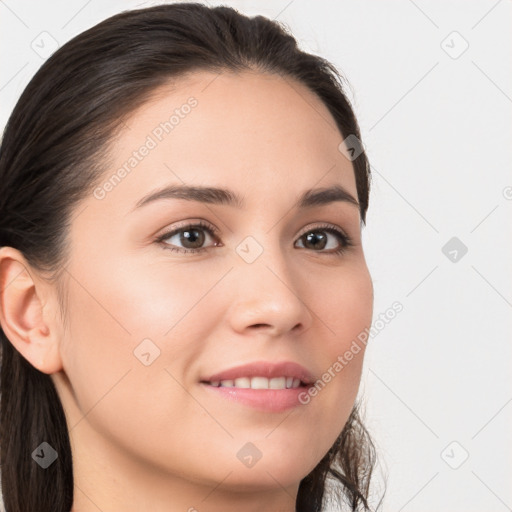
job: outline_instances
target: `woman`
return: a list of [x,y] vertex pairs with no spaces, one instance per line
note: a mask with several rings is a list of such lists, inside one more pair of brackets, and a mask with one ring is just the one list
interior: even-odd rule
[[369,483],[375,460],[374,448],[358,414],[357,397],[365,346],[360,335],[372,324],[373,288],[360,240],[369,197],[369,164],[362,149],[358,125],[334,67],[321,58],[299,51],[293,37],[280,25],[261,16],[249,18],[228,7],[209,8],[199,4],[173,4],[121,13],[76,36],[46,61],[22,94],[5,129],[0,158],[1,400],[1,454],[3,498],[7,511],[233,511],[320,511],[333,487],[341,495],[336,510],[369,510]]

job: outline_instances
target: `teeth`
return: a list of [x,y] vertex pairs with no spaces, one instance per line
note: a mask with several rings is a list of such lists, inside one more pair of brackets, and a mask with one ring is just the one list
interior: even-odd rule
[[269,379],[264,377],[253,377],[251,380],[251,388],[254,389],[268,389],[269,385]]
[[241,377],[243,378],[238,378],[234,380],[234,387],[241,388],[251,388],[251,379],[247,377]]
[[285,389],[286,387],[286,378],[284,377],[278,377],[276,378],[271,378],[269,381],[269,388],[272,389]]
[[300,385],[300,379],[282,376],[283,377],[275,377],[269,379],[265,377],[242,377],[232,380],[213,381],[209,383],[211,386],[218,387],[232,387],[250,389],[283,389],[298,388]]

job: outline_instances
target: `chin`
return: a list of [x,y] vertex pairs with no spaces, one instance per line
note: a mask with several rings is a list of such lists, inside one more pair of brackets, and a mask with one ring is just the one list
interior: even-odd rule
[[298,485],[303,478],[309,474],[316,465],[317,461],[306,465],[303,455],[297,451],[297,456],[293,457],[283,458],[282,452],[274,454],[263,455],[257,462],[253,463],[252,467],[246,466],[241,462],[231,467],[225,474],[232,470],[232,472],[225,482],[231,485],[238,486],[247,490],[260,490],[287,487]]
[[[297,473],[297,468],[292,468],[287,472],[277,471],[274,469],[261,467],[258,471],[255,467],[249,470],[238,468],[231,473],[221,485],[227,490],[229,487],[232,492],[261,492],[298,486],[300,482],[307,474]],[[218,481],[219,477],[215,479]]]

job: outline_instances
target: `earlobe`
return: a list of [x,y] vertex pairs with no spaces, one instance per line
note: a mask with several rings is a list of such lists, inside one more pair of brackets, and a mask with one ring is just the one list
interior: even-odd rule
[[30,266],[20,251],[11,247],[1,247],[0,252],[0,324],[3,331],[16,350],[33,366],[43,373],[51,374],[60,371],[62,367],[58,339],[56,334],[59,330],[56,325],[50,325],[45,318],[51,316],[44,313],[47,306],[43,299],[49,285],[42,280],[38,278],[37,274]]

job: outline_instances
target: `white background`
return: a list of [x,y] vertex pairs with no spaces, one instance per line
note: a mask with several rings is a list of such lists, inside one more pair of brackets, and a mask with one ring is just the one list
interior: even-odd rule
[[[370,206],[364,234],[365,253],[375,287],[375,320],[397,300],[405,309],[369,341],[361,388],[367,408],[367,424],[375,440],[388,481],[384,512],[500,512],[512,509],[511,426],[512,421],[511,351],[512,268],[511,264],[512,184],[511,165],[512,117],[511,0],[430,2],[424,1],[251,1],[208,2],[233,6],[248,15],[262,14],[287,24],[304,49],[330,59],[351,84],[350,95],[362,129],[362,136],[373,170]],[[35,48],[50,48],[52,38],[60,45],[92,25],[124,9],[154,5],[161,2],[80,0],[52,2],[1,0],[0,5],[0,87],[2,127],[26,84],[44,61]],[[441,250],[453,236],[466,246],[469,252],[452,262]]]

